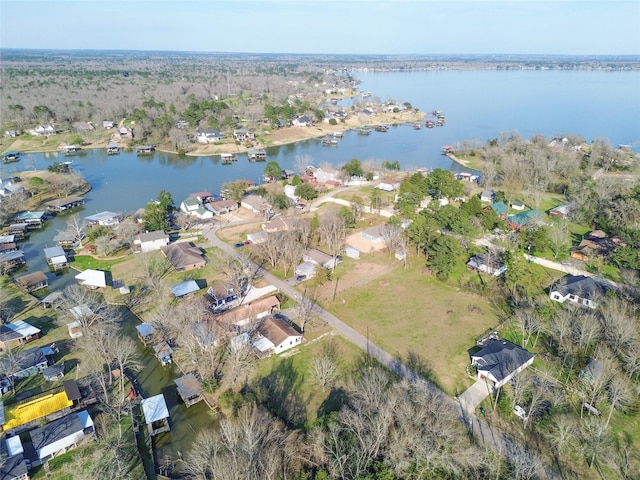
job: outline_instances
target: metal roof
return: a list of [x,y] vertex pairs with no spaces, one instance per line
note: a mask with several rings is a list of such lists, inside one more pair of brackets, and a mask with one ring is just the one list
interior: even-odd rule
[[163,393],[158,395],[142,400],[142,406],[145,419],[148,425],[149,424],[169,417],[169,413]]

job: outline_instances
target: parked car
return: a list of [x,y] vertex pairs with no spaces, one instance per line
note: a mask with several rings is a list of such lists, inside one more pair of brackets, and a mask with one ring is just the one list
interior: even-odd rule
[[238,242],[240,243],[235,243],[234,246],[235,248],[239,248],[245,246],[245,243],[243,242]]

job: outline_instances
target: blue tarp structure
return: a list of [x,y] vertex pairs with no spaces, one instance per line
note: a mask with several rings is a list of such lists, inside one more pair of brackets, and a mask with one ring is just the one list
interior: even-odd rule
[[188,294],[198,291],[200,288],[195,280],[190,280],[171,286],[170,288],[173,294],[177,297],[181,297]]

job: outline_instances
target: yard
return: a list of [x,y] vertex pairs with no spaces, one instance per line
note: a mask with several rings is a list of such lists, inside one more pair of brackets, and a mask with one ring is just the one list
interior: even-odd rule
[[421,368],[429,371],[428,376],[447,392],[451,394],[464,390],[471,382],[465,372],[465,365],[469,363],[468,349],[474,346],[476,337],[500,322],[491,304],[481,297],[462,292],[455,288],[442,283],[432,276],[423,272],[420,262],[416,264],[404,269],[399,265],[366,283],[355,286],[351,289],[339,292],[334,303],[327,307],[331,312],[392,354],[417,366],[416,362],[422,362]]

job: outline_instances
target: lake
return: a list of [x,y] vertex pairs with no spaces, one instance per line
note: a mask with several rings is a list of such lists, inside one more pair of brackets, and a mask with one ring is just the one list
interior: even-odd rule
[[[407,101],[426,112],[438,109],[445,113],[447,121],[444,127],[416,130],[408,125],[393,126],[385,133],[373,132],[366,137],[349,131],[336,147],[323,146],[318,139],[268,149],[269,160],[276,160],[282,168],[295,169],[297,158],[308,157],[313,165],[338,165],[354,159],[398,160],[404,171],[420,167],[459,170],[459,166],[440,154],[440,146],[474,138],[484,141],[498,136],[502,132],[516,130],[525,137],[540,134],[550,137],[560,134],[577,133],[589,141],[599,137],[609,138],[613,144],[633,144],[636,152],[640,143],[640,72],[558,71],[440,71],[400,73],[357,73],[363,81],[362,89],[383,100]],[[48,153],[24,155],[19,163],[3,166],[2,176],[17,173],[27,168],[45,169],[54,162],[73,159],[73,166],[94,188],[87,194],[85,207],[77,210],[84,217],[102,211],[134,211],[156,198],[161,189],[170,191],[177,205],[192,192],[206,190],[219,194],[222,183],[242,178],[260,182],[265,163],[250,163],[243,154],[232,165],[222,165],[218,157],[183,157],[159,152],[141,158],[131,151],[109,157],[103,149],[87,151],[74,157]],[[147,349],[144,356],[145,368],[140,376],[141,387],[147,396],[163,392],[167,396],[175,430],[158,438],[162,457],[187,450],[192,431],[211,421],[205,407],[199,405],[187,410],[178,404],[172,382],[174,373],[171,367],[162,369]],[[51,219],[42,230],[33,232],[27,241],[21,244],[28,262],[27,271],[48,271],[42,249],[53,244],[52,239],[59,230],[64,230],[67,213]],[[51,289],[58,290],[75,281],[72,272],[57,276],[49,273]],[[133,336],[133,322],[127,322],[126,333]]]

